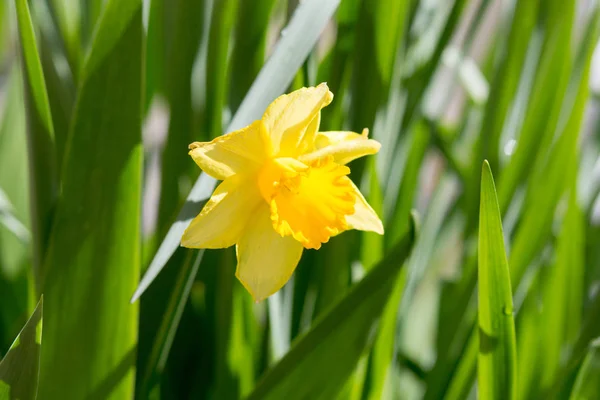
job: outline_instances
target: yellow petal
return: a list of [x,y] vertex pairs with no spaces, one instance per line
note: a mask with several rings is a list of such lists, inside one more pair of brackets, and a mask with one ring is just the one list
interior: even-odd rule
[[237,245],[236,250],[238,263],[236,272],[236,276],[250,293],[256,301],[261,301],[279,290],[289,280],[299,261],[303,250],[302,245],[291,237],[282,237],[276,233],[272,226],[269,207],[264,202],[253,213],[245,231]]
[[222,182],[217,188],[198,216],[194,218],[184,233],[182,238],[181,245],[190,248],[227,248],[238,242],[253,210],[260,203],[265,203],[260,196],[254,179],[238,175],[234,175]]
[[365,231],[371,231],[383,235],[384,233],[384,227],[379,217],[365,199],[358,188],[352,183],[356,200],[354,206],[354,213],[345,217],[348,225],[348,229],[355,229]]
[[368,155],[377,153],[381,147],[380,143],[372,139],[368,139],[368,130],[364,129],[362,134],[358,134],[354,132],[339,131],[327,132],[319,132],[316,136],[314,142],[314,151],[303,155],[299,157],[300,160],[307,163],[329,155],[333,156],[336,163],[345,164],[355,159]]
[[[271,205],[271,220],[276,231],[282,236],[291,236],[301,243],[304,247],[318,249],[334,235],[347,229],[346,216],[354,213],[355,198],[351,181],[347,176],[350,171],[348,167],[336,164],[328,157],[317,161],[307,166],[297,161],[293,163],[285,163],[286,168],[281,167],[282,161],[268,165],[259,176],[259,185],[262,196]],[[296,169],[295,163],[299,164],[302,168]]]
[[282,138],[280,154],[284,154],[290,156],[297,156],[314,150],[314,142],[319,129],[321,117],[321,113],[319,110],[310,123],[305,127],[303,131],[297,132],[293,130]]
[[295,91],[289,94],[280,96],[271,103],[265,112],[262,119],[269,134],[273,145],[274,154],[282,156],[292,156],[296,154],[298,145],[307,130],[307,126],[313,122],[316,116],[322,108],[328,105],[333,100],[333,95],[329,90],[326,84],[322,83],[316,87],[303,88]]
[[201,169],[208,174],[219,180],[223,180],[233,175],[241,172],[250,173],[257,170],[267,156],[268,150],[268,140],[263,122],[259,120],[244,128],[219,137],[209,142],[195,142],[189,145],[190,150],[189,154]]

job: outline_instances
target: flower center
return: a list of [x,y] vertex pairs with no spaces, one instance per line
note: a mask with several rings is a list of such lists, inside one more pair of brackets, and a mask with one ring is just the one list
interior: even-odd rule
[[305,164],[295,159],[285,157],[271,160],[263,168],[259,174],[258,183],[261,194],[270,206],[272,223],[275,230],[282,236],[290,235],[303,244],[305,248],[313,248],[317,249],[331,237],[347,229],[346,216],[354,213],[355,194],[350,180],[347,176],[350,171],[348,167],[337,164],[333,161],[333,157],[328,157]]

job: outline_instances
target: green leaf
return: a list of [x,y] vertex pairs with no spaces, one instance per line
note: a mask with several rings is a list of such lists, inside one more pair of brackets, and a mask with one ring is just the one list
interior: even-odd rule
[[41,298],[33,313],[15,340],[8,352],[0,363],[0,400],[10,400],[14,399],[25,400],[35,400],[37,391],[41,344],[42,338],[42,330],[43,298]]
[[110,0],[100,20],[89,56],[82,70],[79,91],[66,152],[62,180],[62,194],[58,204],[45,266],[47,271],[43,288],[45,299],[45,341],[47,345],[42,353],[39,397],[73,399],[96,398],[133,398],[138,321],[138,307],[127,302],[140,273],[140,214],[142,151],[141,143],[142,77],[142,5],[140,0]]
[[47,91],[36,42],[35,35],[27,0],[15,0],[23,63],[24,92],[27,115],[30,169],[29,171],[33,196],[32,195],[31,213],[34,254],[34,265],[38,274],[42,273],[41,267],[46,251],[52,218],[52,214],[58,192],[58,186],[54,131]]
[[393,0],[383,0],[374,2],[375,14],[374,18],[377,22],[375,26],[375,49],[377,65],[381,77],[385,86],[389,85],[391,80],[399,44],[400,44],[404,36],[407,19],[412,1],[410,0],[403,0],[399,1]]
[[494,77],[486,108],[479,138],[482,142],[483,148],[482,154],[489,159],[491,167],[497,170],[499,166],[500,141],[503,128],[509,115],[510,105],[514,98],[521,77],[530,39],[534,29],[539,6],[539,0],[518,0],[514,7],[514,12],[510,21],[510,32],[504,49]]
[[227,61],[228,55],[230,38],[238,4],[238,0],[221,0],[214,3],[208,43],[206,85],[206,120],[207,124],[206,129],[210,138],[213,138],[224,134],[222,125],[223,115],[223,109],[226,104],[228,89],[227,85],[228,81],[228,65]]
[[596,398],[600,390],[600,337],[591,343],[587,354],[577,376],[573,389],[571,393],[570,400],[584,400]]
[[353,371],[364,350],[369,345],[371,333],[377,326],[377,322],[390,296],[401,268],[413,245],[415,232],[413,228],[377,266],[376,266],[337,303],[315,321],[311,330],[297,339],[290,350],[259,382],[248,399],[295,399],[318,398],[329,399],[337,394]]
[[199,252],[192,260],[193,252],[189,251],[177,276],[177,280],[168,300],[167,308],[163,314],[161,323],[153,343],[148,361],[145,364],[145,369],[141,380],[139,396],[145,399],[149,394],[151,389],[163,371],[180,321],[203,255]]
[[[544,38],[544,44],[524,115],[524,120],[516,137],[517,145],[509,163],[503,171],[500,177],[498,187],[498,196],[501,212],[505,213],[519,184],[526,180],[533,169],[533,165],[544,161],[547,150],[552,142],[558,122],[561,109],[571,70],[572,60],[572,52],[570,47],[575,3],[558,0],[547,1],[544,14],[546,30]],[[513,279],[519,275],[513,273]],[[511,261],[511,268],[515,267]]]
[[402,175],[401,182],[398,189],[397,199],[390,222],[386,228],[386,242],[392,243],[404,234],[408,227],[406,221],[406,217],[410,212],[418,186],[419,173],[423,164],[424,157],[430,141],[430,135],[427,129],[421,124],[417,124],[408,137],[408,141],[407,145],[409,149],[408,156]]
[[478,253],[479,251],[478,284],[479,353],[478,358],[478,394],[481,399],[516,399],[516,346],[511,285],[508,265],[505,251],[501,217],[492,174],[488,163],[484,162],[482,173]]
[[11,232],[13,233],[16,238],[20,240],[23,244],[27,244],[30,239],[30,232],[20,220],[16,216],[14,212],[14,208],[8,199],[4,191],[0,187],[0,223]]
[[232,111],[237,109],[246,93],[254,81],[265,61],[265,50],[270,17],[276,0],[259,0],[257,1],[241,1],[237,15],[237,23],[235,29],[235,39],[231,57],[230,93]]
[[[259,118],[270,103],[289,86],[295,74],[313,47],[338,5],[340,0],[306,0],[298,9],[286,28],[286,35],[281,38],[272,55],[259,74],[243,101],[228,127],[227,132],[239,129]],[[183,233],[193,218],[200,212],[205,200],[209,198],[216,184],[214,179],[205,174],[201,174],[187,198],[186,203],[179,213],[176,220],[171,226],[166,236],[132,297],[132,301],[136,301],[156,277],[179,246],[181,237]]]
[[548,387],[552,385],[556,378],[561,361],[563,351],[571,348],[581,327],[582,301],[582,294],[585,293],[584,286],[584,274],[585,270],[584,257],[584,219],[577,203],[575,184],[577,180],[573,180],[573,189],[569,197],[568,207],[558,241],[556,251],[556,261],[554,265],[550,266],[544,289],[544,322],[538,331],[543,337],[541,346],[543,350],[542,363],[543,368],[542,385]]
[[[29,186],[23,183],[28,179],[27,139],[25,124],[25,110],[20,69],[15,65],[6,84],[6,101],[0,124],[0,189],[4,194],[4,201],[0,200],[1,205],[0,218],[0,233],[0,274],[10,280],[16,276],[24,272],[25,260],[30,260],[30,251],[28,245],[31,235],[29,228]],[[14,337],[14,332],[9,335],[9,341]]]
[[[598,36],[598,8],[594,10],[590,23],[587,27],[585,39],[578,55],[568,93],[564,99],[560,98],[567,119],[549,153],[540,163],[532,175],[525,197],[522,221],[515,236],[509,260],[512,282],[515,287],[520,281],[528,266],[544,245],[551,232],[556,207],[565,191],[569,186],[569,182],[575,174],[571,170],[577,166],[577,145],[589,92],[589,75],[592,55]],[[511,170],[507,167],[506,174],[512,174]],[[546,115],[540,115],[540,119],[545,119]],[[527,156],[529,161],[533,157]]]
[[84,3],[77,0],[51,0],[50,3],[53,18],[60,34],[60,38],[66,51],[66,57],[74,77],[78,77],[80,72],[82,57],[81,34],[81,7]]
[[[162,42],[166,47],[158,66],[164,64],[165,74],[164,90],[169,104],[170,118],[166,144],[162,152],[160,201],[158,211],[157,232],[160,238],[173,221],[176,211],[182,204],[183,199],[179,183],[185,178],[189,181],[198,176],[198,168],[194,163],[190,163],[185,151],[190,143],[197,140],[203,140],[196,135],[192,103],[192,89],[191,85],[193,68],[200,43],[204,17],[205,2],[194,0],[178,0],[168,2],[173,11],[169,12],[166,8],[161,11],[171,18],[162,17],[167,26],[173,26],[171,35],[164,38]],[[152,55],[155,50],[149,47],[161,42],[153,36],[154,42],[148,42],[146,49]],[[154,21],[153,30],[159,28],[158,22]],[[157,60],[148,60],[145,67],[150,68],[149,63]],[[152,3],[162,4],[160,0]]]
[[413,118],[417,109],[420,105],[426,90],[441,59],[444,50],[449,42],[467,2],[466,0],[453,0],[448,2],[441,2],[440,6],[431,11],[437,14],[432,20],[432,27],[428,30],[426,35],[420,35],[416,43],[408,49],[405,75],[408,75],[403,82],[408,92],[404,114],[402,118],[402,128],[406,129]]

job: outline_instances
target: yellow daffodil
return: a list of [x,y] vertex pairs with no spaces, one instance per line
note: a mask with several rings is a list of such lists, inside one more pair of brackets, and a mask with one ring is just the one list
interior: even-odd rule
[[367,137],[367,128],[362,134],[341,131],[319,132],[320,110],[331,102],[334,96],[323,82],[316,87],[304,88],[279,97],[267,109],[261,119],[240,130],[224,135],[210,142],[196,142],[191,144],[189,154],[202,170],[213,177],[222,181],[199,215],[192,221],[182,237],[182,245],[191,248],[225,248],[236,244],[237,264],[236,276],[258,302],[279,290],[290,278],[300,259],[304,248],[318,249],[332,237],[348,229],[356,229],[384,234],[380,219],[348,177],[350,170],[345,164],[357,158],[378,152],[381,144]]

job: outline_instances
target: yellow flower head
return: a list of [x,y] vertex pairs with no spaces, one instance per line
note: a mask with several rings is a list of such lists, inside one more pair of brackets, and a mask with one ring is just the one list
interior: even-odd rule
[[279,97],[267,109],[261,119],[242,129],[222,136],[210,142],[195,142],[190,145],[190,155],[203,171],[222,182],[198,216],[192,221],[182,237],[182,245],[191,248],[224,248],[236,244],[237,262],[236,276],[258,302],[279,290],[290,278],[299,261],[304,248],[318,249],[333,236],[349,229],[372,231],[383,235],[383,227],[379,218],[347,175],[351,172],[345,164],[357,158],[378,152],[380,145],[377,141],[367,138],[367,128],[361,134],[341,131],[319,132],[320,110],[331,102],[334,96],[323,82],[316,87],[304,88]]

